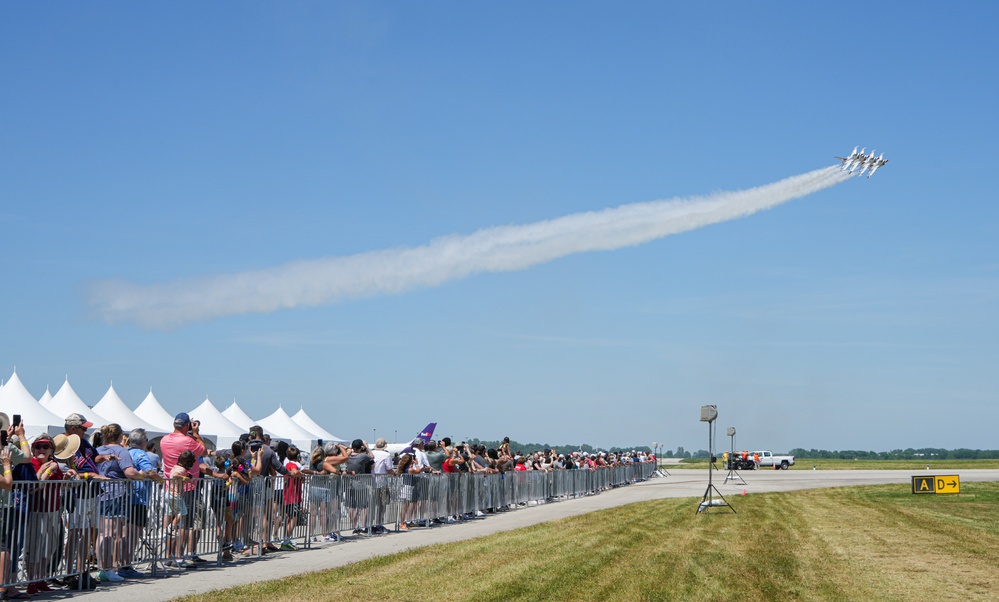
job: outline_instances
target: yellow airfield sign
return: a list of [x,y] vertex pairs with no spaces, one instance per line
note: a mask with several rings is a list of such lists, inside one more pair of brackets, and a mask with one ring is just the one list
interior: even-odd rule
[[959,475],[923,475],[923,476],[912,476],[912,494],[955,494],[960,493],[960,479]]

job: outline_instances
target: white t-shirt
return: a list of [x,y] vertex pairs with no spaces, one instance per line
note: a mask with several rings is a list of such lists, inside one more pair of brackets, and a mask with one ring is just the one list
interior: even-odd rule
[[372,474],[382,474],[382,475],[391,473],[393,469],[392,456],[387,451],[375,448],[370,451],[374,459],[374,464],[372,470]]

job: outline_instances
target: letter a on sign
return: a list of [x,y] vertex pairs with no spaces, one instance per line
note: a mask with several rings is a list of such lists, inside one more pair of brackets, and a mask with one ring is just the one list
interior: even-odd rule
[[913,494],[935,494],[935,489],[934,476],[914,476],[912,479],[912,490]]

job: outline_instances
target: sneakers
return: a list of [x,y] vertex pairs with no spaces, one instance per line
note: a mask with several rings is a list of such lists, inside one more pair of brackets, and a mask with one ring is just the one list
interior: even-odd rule
[[125,580],[125,579],[112,569],[107,570],[100,570],[98,573],[98,579],[102,582],[121,582]]
[[298,549],[294,543],[290,541],[284,541],[279,548],[283,551],[297,551]]
[[204,559],[197,555],[192,555],[187,558],[188,561],[194,563],[207,563],[208,561]]
[[227,550],[222,552],[221,557],[222,561],[232,561],[235,559],[230,551]]
[[340,540],[339,536],[335,533],[332,533],[325,535],[322,540],[324,542],[337,542]]
[[144,574],[136,570],[132,567],[128,566],[122,568],[117,571],[118,575],[124,578],[142,578],[146,576]]
[[97,582],[88,572],[81,575],[77,575],[66,578],[63,583],[69,590],[93,590],[97,588]]

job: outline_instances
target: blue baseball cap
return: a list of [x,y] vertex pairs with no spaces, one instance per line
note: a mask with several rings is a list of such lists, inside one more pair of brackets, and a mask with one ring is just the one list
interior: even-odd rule
[[181,412],[175,416],[174,423],[174,428],[181,428],[185,426],[191,422],[190,416],[186,412]]

